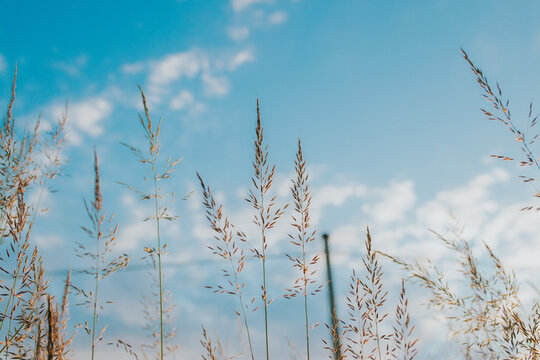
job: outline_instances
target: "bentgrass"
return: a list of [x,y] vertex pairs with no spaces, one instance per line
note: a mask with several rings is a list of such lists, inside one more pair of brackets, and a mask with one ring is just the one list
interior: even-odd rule
[[140,123],[144,131],[145,137],[148,143],[146,151],[142,151],[130,145],[125,144],[139,161],[150,169],[153,192],[138,191],[131,187],[140,197],[143,200],[153,200],[154,206],[154,215],[144,220],[155,220],[157,248],[146,247],[144,250],[151,255],[155,254],[157,258],[159,295],[160,347],[159,358],[164,359],[164,322],[163,318],[164,310],[164,289],[162,271],[162,257],[167,244],[162,244],[160,220],[173,220],[176,218],[168,214],[167,209],[162,206],[160,202],[164,195],[160,186],[161,181],[167,179],[176,168],[181,159],[179,158],[175,160],[168,159],[163,163],[161,162],[160,153],[161,146],[160,142],[161,118],[157,124],[153,123],[149,113],[146,97],[141,87],[139,85],[144,111],[144,117],[139,113]]
[[[5,248],[10,255],[1,262],[8,281],[2,282],[0,333],[3,339],[0,345],[0,355],[4,358],[67,359],[67,349],[71,341],[66,334],[67,290],[60,310],[48,292],[41,259],[29,240],[39,203],[33,207],[26,204],[26,192],[33,187],[44,186],[58,174],[60,157],[52,157],[52,172],[43,172],[36,159],[38,139],[38,131],[30,131],[19,137],[16,133],[12,113],[15,86],[0,136],[2,168],[0,225]],[[516,278],[503,265],[490,248],[485,246],[493,265],[492,273],[486,273],[479,266],[469,244],[458,236],[451,238],[437,235],[458,256],[470,293],[463,295],[446,284],[443,274],[436,266],[415,264],[393,257],[395,261],[432,292],[431,305],[447,312],[447,317],[453,321],[454,331],[466,358],[513,359],[536,359],[540,357],[540,305],[536,302],[525,310],[520,302]],[[384,287],[382,268],[368,231],[362,272],[352,272],[349,294],[346,299],[348,314],[339,321],[345,331],[331,328],[330,332],[344,343],[339,350],[327,345],[332,357],[338,355],[340,359],[411,360],[417,355],[417,345],[403,282],[395,310],[395,324],[392,330],[382,325],[389,318],[388,301],[391,297]],[[163,205],[165,195],[159,184],[169,177],[179,161],[160,161],[159,124],[152,123],[144,94],[141,89],[144,114],[139,116],[148,144],[144,152],[129,146],[140,162],[149,168],[151,192],[138,192],[142,199],[153,201],[153,215],[147,219],[155,222],[156,248],[144,248],[156,260],[159,307],[153,314],[159,317],[159,358],[164,360],[171,352],[165,352],[166,294],[162,272],[163,258],[166,246],[162,238],[162,220],[173,220]],[[275,168],[270,162],[268,148],[264,141],[260,110],[258,103],[252,185],[247,198],[255,210],[254,221],[260,233],[260,247],[253,250],[262,267],[262,299],[264,310],[264,344],[266,360],[270,358],[272,335],[268,308],[271,302],[267,288],[271,274],[267,267],[269,232],[283,214],[284,207],[276,206],[276,197],[271,195]],[[294,213],[291,235],[293,242],[301,251],[298,257],[290,257],[300,274],[292,288],[287,289],[288,296],[302,296],[304,301],[303,321],[305,330],[307,360],[315,357],[310,321],[313,314],[308,297],[319,288],[312,288],[315,275],[310,268],[319,258],[309,256],[308,248],[316,233],[310,222],[309,212],[311,197],[302,149],[299,142],[292,188]],[[217,244],[211,251],[225,259],[230,282],[212,287],[215,292],[234,294],[238,299],[239,311],[252,360],[257,358],[248,319],[249,302],[244,297],[244,286],[254,288],[254,284],[244,284],[240,278],[246,262],[245,247],[249,237],[233,226],[214,199],[208,186],[199,178],[203,191],[203,199],[210,225],[216,235]],[[96,249],[85,253],[93,262],[88,273],[95,277],[94,289],[87,294],[92,310],[92,324],[85,327],[92,336],[91,359],[95,357],[94,350],[101,337],[99,318],[101,305],[100,282],[113,271],[127,265],[127,256],[104,264],[104,257],[112,247],[116,230],[103,234],[102,226],[106,218],[103,212],[99,174],[96,154],[94,193],[94,201],[86,207],[93,226],[87,231],[96,242]],[[482,71],[464,54],[494,111],[484,111],[485,115],[504,124],[515,136],[525,156],[520,165],[540,168],[532,147],[536,139],[515,126],[507,102],[503,100],[500,87],[493,91]],[[203,359],[220,359],[219,347],[203,328]],[[119,340],[116,345],[132,353],[131,346]],[[537,124],[531,106],[529,113],[531,126]],[[46,175],[42,184],[39,179],[40,172]],[[529,177],[522,177],[527,183],[535,180]],[[505,156],[494,156],[506,160],[512,160]]]

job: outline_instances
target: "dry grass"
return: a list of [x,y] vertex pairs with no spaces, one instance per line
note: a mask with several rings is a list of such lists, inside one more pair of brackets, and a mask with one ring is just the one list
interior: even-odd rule
[[52,130],[50,139],[41,141],[39,133],[39,119],[32,131],[25,130],[21,136],[17,133],[13,110],[17,72],[15,68],[11,96],[0,134],[0,229],[4,255],[0,268],[3,274],[0,297],[1,301],[0,326],[1,341],[0,356],[6,358],[63,359],[71,340],[65,333],[68,318],[67,299],[68,278],[60,317],[51,296],[47,292],[48,282],[44,277],[44,269],[37,247],[32,245],[30,237],[36,215],[40,211],[39,204],[32,206],[26,203],[26,194],[30,190],[39,186],[42,194],[47,184],[59,173],[60,163],[57,150],[62,147],[65,116]]
[[[253,166],[252,186],[249,191],[246,201],[251,204],[255,212],[253,222],[260,230],[260,234],[261,246],[252,250],[256,258],[260,259],[262,266],[262,297],[264,308],[265,340],[266,350],[266,359],[269,360],[269,338],[268,315],[268,307],[272,301],[268,296],[266,276],[266,265],[268,245],[268,232],[274,227],[288,205],[280,206],[277,205],[275,196],[268,198],[273,182],[276,166],[270,163],[268,147],[264,142],[264,132],[262,124],[259,100],[257,100],[257,114],[256,137],[254,142],[255,158],[252,164]],[[245,239],[245,234],[241,233],[240,236]]]
[[[341,336],[346,341],[341,350],[327,346],[334,354],[342,354],[339,358],[344,359],[351,357],[352,359],[379,360],[396,358],[406,360],[412,360],[417,354],[416,346],[417,340],[414,336],[414,327],[411,323],[408,311],[408,300],[405,294],[405,287],[403,282],[396,309],[393,329],[393,333],[384,332],[382,324],[389,321],[388,314],[385,310],[388,291],[384,289],[383,271],[378,259],[378,252],[374,250],[370,233],[368,228],[365,243],[366,253],[362,260],[364,276],[353,270],[349,285],[349,293],[346,299],[348,310],[348,319],[341,321],[345,333],[336,335]],[[332,328],[332,334],[336,333],[336,329]]]
[[84,202],[86,212],[90,220],[91,227],[81,227],[87,234],[91,240],[95,241],[94,248],[90,250],[89,245],[78,242],[76,250],[77,256],[86,260],[89,264],[89,268],[80,272],[90,275],[94,278],[95,285],[93,290],[86,291],[80,287],[72,286],[82,298],[81,304],[90,308],[93,314],[90,326],[86,321],[82,326],[87,334],[91,335],[91,359],[94,360],[95,347],[103,338],[103,334],[106,328],[105,326],[100,329],[99,320],[99,314],[104,302],[99,296],[99,290],[101,281],[118,270],[125,268],[129,262],[129,256],[126,254],[110,259],[110,254],[115,248],[118,225],[112,223],[113,215],[108,216],[103,208],[103,200],[102,196],[97,152],[94,150],[94,172],[95,176],[94,185],[94,200],[89,204]]
[[539,305],[536,299],[528,309],[524,308],[519,296],[519,289],[515,275],[504,268],[501,261],[485,243],[485,247],[491,262],[491,271],[481,270],[468,242],[462,238],[461,229],[455,227],[450,238],[434,233],[456,256],[463,276],[461,280],[466,280],[466,286],[449,286],[440,268],[428,260],[426,264],[409,263],[399,258],[388,256],[399,265],[416,281],[431,292],[428,305],[442,312],[451,323],[451,334],[460,345],[466,359],[536,359],[539,355],[540,340],[538,334],[540,319]]
[[[15,76],[12,94],[0,133],[0,227],[2,246],[0,294],[0,357],[6,359],[68,359],[74,334],[70,330],[68,298],[70,289],[75,289],[92,312],[92,319],[82,326],[91,337],[91,359],[106,326],[98,321],[104,301],[99,291],[101,281],[128,264],[128,255],[110,258],[115,244],[117,228],[104,210],[97,153],[95,153],[93,201],[84,203],[91,225],[83,228],[92,241],[91,245],[83,244],[78,247],[78,254],[90,262],[85,272],[95,280],[91,291],[72,286],[69,274],[59,308],[49,289],[38,248],[31,243],[31,232],[41,203],[27,205],[27,192],[37,189],[42,195],[62,170],[63,137],[67,114],[56,124],[46,138],[42,139],[38,123],[32,130],[17,133],[13,113],[15,97]],[[454,288],[448,284],[441,269],[431,262],[415,263],[385,254],[430,292],[429,306],[443,312],[452,324],[452,335],[460,345],[465,359],[540,359],[540,303],[536,300],[529,306],[522,304],[515,275],[504,268],[501,261],[486,244],[486,252],[492,266],[489,272],[481,266],[457,227],[450,238],[434,233],[457,258],[465,286]],[[207,286],[213,293],[233,295],[237,302],[236,314],[242,326],[241,332],[248,349],[244,355],[240,349],[234,356],[227,355],[217,335],[212,337],[203,326],[201,343],[203,359],[270,358],[270,340],[276,338],[271,330],[269,305],[273,302],[269,293],[268,252],[272,245],[272,231],[289,205],[279,204],[272,188],[277,168],[271,161],[263,130],[260,107],[258,100],[251,185],[246,200],[254,213],[253,221],[258,231],[256,236],[249,236],[233,224],[201,176],[197,174],[202,190],[202,200],[207,220],[215,236],[209,250],[222,261],[223,277]],[[352,271],[348,292],[345,296],[347,314],[328,314],[338,320],[330,325],[322,346],[333,359],[387,360],[392,359],[413,360],[418,354],[416,337],[403,280],[398,296],[386,290],[383,271],[368,228],[361,268]],[[144,220],[155,223],[155,245],[145,247],[146,257],[153,265],[154,288],[146,291],[147,305],[141,316],[145,317],[152,342],[148,347],[152,353],[143,357],[162,359],[183,353],[174,345],[175,329],[174,307],[162,273],[163,259],[167,247],[160,234],[163,222],[175,219],[164,204],[173,198],[162,189],[163,181],[169,179],[181,159],[162,160],[160,138],[161,122],[152,122],[145,94],[140,89],[144,112],[138,116],[147,142],[142,150],[130,145],[126,145],[146,170],[145,180],[151,190],[130,188],[141,198],[152,202],[153,214]],[[306,359],[315,357],[310,320],[314,315],[309,297],[322,290],[314,269],[320,258],[310,248],[318,236],[310,217],[312,199],[302,145],[299,140],[294,166],[295,174],[291,182],[292,222],[288,233],[294,250],[288,256],[296,275],[284,297],[302,299]],[[511,117],[508,102],[503,99],[501,89],[493,90],[482,71],[463,53],[493,110],[482,110],[486,116],[505,125],[516,138],[525,157],[518,164],[527,167],[540,167],[531,147],[537,138],[518,128]],[[264,354],[257,357],[250,319],[258,308],[264,309]],[[261,264],[261,281],[256,283],[246,283],[245,268],[250,255]],[[109,343],[138,358],[135,348],[119,339]],[[246,294],[261,289],[260,298],[246,298]],[[537,122],[530,106],[529,125],[533,128]],[[534,178],[522,176],[524,182],[533,182]],[[507,156],[493,155],[504,160],[514,160]]]
[[[476,78],[477,82],[482,90],[482,95],[489,103],[491,110],[481,109],[482,113],[486,116],[488,120],[498,122],[504,125],[514,137],[520,148],[523,158],[517,159],[504,155],[491,155],[491,157],[506,161],[517,162],[519,166],[528,168],[533,167],[540,171],[540,165],[539,160],[532,150],[532,146],[538,138],[540,134],[529,134],[536,126],[538,117],[533,112],[533,106],[532,101],[529,106],[527,125],[528,129],[524,130],[519,127],[512,118],[509,106],[509,100],[503,98],[503,94],[501,88],[497,82],[495,91],[480,68],[474,64],[466,52],[462,48],[462,54]],[[520,179],[526,183],[534,183],[536,179],[528,175],[519,175]],[[528,206],[521,210],[540,210],[540,207]],[[540,197],[540,191],[533,196]]]
[[[264,130],[262,125],[259,101],[257,99],[257,123],[255,132],[253,169],[252,184],[246,200],[255,210],[253,221],[260,231],[260,248],[250,248],[255,258],[260,260],[262,267],[262,275],[261,296],[264,312],[266,359],[270,359],[268,316],[268,307],[272,301],[268,296],[266,276],[266,266],[268,246],[268,232],[272,229],[283,214],[288,205],[280,206],[276,205],[276,196],[269,197],[272,186],[276,167],[270,163],[269,158],[268,146],[264,144]],[[223,216],[221,205],[217,205],[211,194],[210,188],[206,186],[201,176],[197,174],[203,190],[203,204],[206,210],[206,216],[212,229],[216,234],[215,239],[224,246],[209,247],[213,253],[230,262],[230,268],[223,270],[227,283],[226,287],[219,285],[214,288],[214,292],[236,295],[239,299],[240,311],[236,313],[241,317],[245,327],[250,351],[251,358],[255,359],[246,311],[251,308],[243,298],[243,290],[246,283],[240,283],[239,277],[245,265],[246,257],[244,249],[238,246],[239,244],[248,245],[248,236],[242,231],[234,227],[227,217]],[[256,301],[252,298],[251,305]],[[240,243],[235,242],[237,237]],[[258,306],[252,310],[258,310]]]
[[[139,85],[144,111],[144,116],[139,114],[140,123],[144,131],[145,138],[147,142],[146,150],[141,150],[133,146],[123,143],[127,147],[140,163],[144,165],[149,175],[144,177],[145,182],[151,182],[151,191],[140,190],[128,185],[127,187],[132,190],[139,196],[141,200],[148,200],[153,201],[154,209],[154,214],[146,218],[145,221],[154,221],[156,226],[156,247],[147,246],[144,250],[148,255],[157,257],[157,272],[159,311],[159,349],[157,357],[162,360],[165,355],[165,350],[166,332],[164,318],[166,314],[164,306],[165,290],[162,272],[162,258],[166,253],[167,243],[162,243],[161,234],[161,220],[170,221],[177,219],[174,215],[169,214],[168,209],[162,205],[163,198],[170,195],[162,191],[161,184],[163,181],[169,178],[176,169],[181,157],[174,160],[169,158],[163,162],[160,155],[161,146],[160,141],[161,117],[157,125],[151,119],[145,94]],[[173,194],[169,196],[173,200]]]
[[[383,312],[383,307],[386,301],[387,291],[383,290],[382,269],[378,261],[376,252],[372,247],[371,236],[368,229],[366,244],[366,255],[363,261],[366,276],[362,279],[353,272],[351,284],[351,293],[347,300],[350,310],[349,319],[345,321],[337,321],[331,326],[326,324],[332,338],[339,340],[330,344],[323,338],[324,348],[330,350],[331,358],[342,359],[375,359],[379,360],[397,358],[407,360],[413,359],[416,354],[416,344],[408,310],[408,303],[403,285],[396,310],[396,321],[393,334],[382,333],[380,327],[389,314]],[[308,256],[308,248],[316,238],[316,230],[312,228],[310,215],[311,197],[302,146],[299,140],[295,163],[295,178],[291,180],[291,190],[293,210],[290,239],[293,246],[299,250],[296,256],[287,255],[293,266],[300,273],[291,288],[286,289],[286,298],[302,297],[304,301],[304,319],[306,346],[306,358],[310,359],[310,331],[308,297],[321,291],[322,285],[317,285],[316,273],[313,269],[318,262],[319,254]],[[209,246],[210,250],[226,262],[228,267],[222,269],[225,280],[224,285],[207,286],[215,293],[235,295],[238,299],[240,310],[236,312],[244,324],[249,345],[251,359],[255,358],[250,334],[245,302],[242,296],[247,283],[241,282],[240,277],[246,263],[245,247],[248,243],[248,238],[245,233],[236,228],[223,213],[223,206],[216,202],[209,187],[205,183],[201,176],[197,173],[202,189],[203,204],[208,222],[215,235],[216,245]],[[263,130],[259,105],[257,102],[257,115],[254,168],[255,174],[252,180],[255,189],[250,189],[248,200],[256,210],[254,222],[261,231],[262,248],[252,250],[256,258],[262,260],[263,268],[263,306],[268,306],[265,278],[265,262],[268,245],[266,231],[274,227],[288,205],[277,207],[275,197],[270,198],[269,205],[265,206],[265,196],[270,189],[275,171],[275,166],[269,164],[267,146],[263,145]],[[214,359],[215,351],[205,330],[202,343],[208,358]],[[265,335],[268,336],[268,312],[265,312]],[[340,332],[338,327],[341,322],[346,331]],[[266,356],[269,356],[268,343],[265,342]]]
[[299,277],[296,279],[292,288],[286,289],[286,293],[285,297],[289,299],[299,296],[303,296],[304,304],[305,330],[307,359],[310,360],[310,340],[309,331],[312,326],[309,321],[308,295],[314,295],[321,291],[322,285],[311,289],[317,282],[314,278],[316,271],[312,269],[317,265],[320,258],[318,254],[309,258],[307,254],[308,247],[316,238],[316,230],[312,229],[310,223],[311,220],[309,211],[311,206],[311,196],[308,183],[309,177],[306,171],[306,163],[303,156],[301,142],[299,139],[298,144],[298,149],[295,162],[295,168],[296,178],[292,183],[291,189],[294,206],[294,212],[292,225],[296,232],[294,235],[289,234],[291,244],[300,249],[300,255],[296,257],[295,256],[287,255],[292,264],[300,273]]

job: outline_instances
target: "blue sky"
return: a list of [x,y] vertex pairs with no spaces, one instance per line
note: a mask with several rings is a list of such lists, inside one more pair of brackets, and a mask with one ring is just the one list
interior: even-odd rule
[[[183,158],[179,169],[166,187],[179,198],[196,191],[187,201],[178,200],[170,207],[180,218],[164,230],[170,247],[169,262],[187,264],[168,267],[167,274],[178,317],[178,344],[187,358],[197,356],[201,322],[233,345],[236,335],[226,331],[234,319],[230,300],[211,296],[201,287],[220,271],[204,247],[212,239],[204,221],[195,171],[200,172],[223,202],[232,219],[249,230],[249,209],[243,201],[249,182],[257,98],[261,101],[262,115],[272,160],[277,163],[276,191],[280,201],[286,201],[297,139],[301,137],[313,180],[314,221],[320,230],[330,232],[335,245],[338,293],[345,294],[348,271],[359,262],[365,226],[370,225],[377,247],[405,255],[442,259],[446,253],[427,229],[446,230],[452,213],[462,220],[467,238],[479,246],[484,238],[528,279],[533,277],[534,257],[521,249],[526,245],[538,251],[536,216],[516,210],[529,202],[536,189],[518,183],[519,168],[489,159],[489,154],[518,154],[519,149],[506,129],[483,118],[479,108],[485,106],[474,78],[459,51],[463,47],[493,82],[499,81],[510,102],[515,121],[526,120],[529,101],[537,102],[540,88],[540,24],[537,19],[540,6],[536,1],[417,1],[411,2],[369,1],[263,0],[181,1],[165,0],[155,4],[143,1],[78,3],[73,1],[37,2],[1,2],[0,43],[0,103],[7,105],[13,69],[18,64],[16,115],[22,127],[42,114],[44,123],[54,121],[69,103],[65,172],[53,185],[59,192],[45,196],[49,211],[38,220],[35,236],[52,276],[51,287],[61,287],[61,274],[68,266],[81,266],[71,248],[85,237],[78,227],[86,222],[82,200],[91,196],[93,146],[100,154],[105,205],[119,223],[119,250],[128,252],[141,267],[142,246],[153,241],[152,227],[142,221],[152,210],[116,182],[141,184],[144,172],[120,142],[140,145],[145,142],[136,116],[141,107],[137,84],[145,89],[153,118],[163,117],[162,152]],[[122,336],[136,343],[142,341],[141,320],[131,318],[140,311],[138,296],[150,281],[144,270],[132,270],[110,278],[106,294],[116,302],[105,312],[109,338]],[[280,256],[287,248],[289,213],[275,232],[272,288],[277,294],[272,326],[278,334],[273,352],[280,357],[286,352],[286,336],[302,350],[301,320],[291,325],[289,319],[300,314],[300,303],[282,301],[277,295],[289,280],[290,271]],[[429,348],[429,330],[446,325],[417,318],[419,331],[427,335],[420,343]],[[84,358],[88,340],[80,330],[75,342],[75,359]],[[403,275],[389,265],[388,284],[398,285]],[[423,293],[412,286],[411,300],[420,310]],[[326,296],[319,296],[314,307],[324,315]],[[74,307],[74,322],[83,321],[88,314]],[[260,312],[252,317],[260,333]],[[117,351],[102,344],[103,354]],[[450,346],[441,338],[436,346]],[[317,337],[326,336],[319,327]],[[75,277],[84,285],[84,276]]]

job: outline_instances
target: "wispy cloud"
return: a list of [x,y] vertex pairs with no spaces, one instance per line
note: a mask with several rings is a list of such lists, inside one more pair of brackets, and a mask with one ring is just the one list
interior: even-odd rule
[[287,18],[287,13],[286,13],[282,11],[275,11],[268,16],[268,23],[272,25],[277,25],[281,24],[285,22]]
[[235,41],[240,41],[244,40],[248,38],[250,34],[250,30],[249,27],[245,26],[234,26],[228,28],[227,31],[229,38]]
[[145,68],[145,64],[142,62],[136,62],[134,63],[129,63],[122,65],[121,69],[123,73],[130,74],[134,74],[142,72]]
[[[68,109],[68,121],[66,125],[66,140],[73,145],[78,145],[82,143],[84,135],[95,137],[100,135],[104,132],[103,121],[113,111],[113,104],[103,97],[95,96],[78,102],[70,103]],[[49,105],[47,113],[50,121],[55,121],[63,116],[66,106],[57,103]]]
[[239,12],[244,10],[255,4],[260,3],[269,3],[273,1],[271,0],[231,0],[231,4],[234,11]]
[[244,50],[239,52],[232,58],[232,60],[229,66],[230,70],[234,71],[235,70],[240,66],[246,63],[252,62],[255,60],[255,56],[251,50]]
[[171,97],[178,85],[182,84],[183,89],[186,85],[183,80],[196,79],[202,85],[203,91],[203,95],[209,97],[222,97],[227,95],[230,91],[230,81],[227,75],[230,72],[234,71],[243,64],[253,61],[255,58],[251,50],[243,50],[235,54],[231,57],[229,53],[216,54],[211,57],[205,51],[198,49],[194,49],[184,52],[176,53],[167,55],[162,58],[148,61],[148,66],[149,70],[148,77],[149,96],[151,100],[157,103],[166,100],[176,108],[185,102],[188,98],[186,94],[183,94],[180,102],[177,94],[175,100]]
[[407,181],[403,182],[399,182],[391,183],[389,187],[382,189],[373,191],[379,199],[375,203],[364,205],[363,210],[371,216],[376,222],[384,224],[402,220],[405,216],[407,211],[411,210],[416,200],[416,196],[414,190],[414,183],[411,181]]
[[207,57],[203,54],[197,51],[190,51],[171,54],[163,58],[152,63],[150,69],[149,79],[150,83],[158,85],[166,85],[186,77],[191,78],[198,74],[200,71],[209,67],[209,63]]
[[205,108],[204,104],[196,101],[194,95],[189,91],[184,89],[180,91],[177,95],[172,98],[170,102],[170,108],[174,110],[187,110],[191,116],[196,115],[202,112]]
[[218,76],[220,77],[213,76],[208,73],[204,73],[202,76],[202,80],[204,87],[204,91],[207,96],[223,97],[229,93],[230,85],[229,80],[224,76]]
[[83,54],[71,60],[65,61],[57,61],[52,63],[51,66],[54,69],[59,70],[70,76],[78,76],[81,74],[81,70],[85,67],[88,62],[88,55]]

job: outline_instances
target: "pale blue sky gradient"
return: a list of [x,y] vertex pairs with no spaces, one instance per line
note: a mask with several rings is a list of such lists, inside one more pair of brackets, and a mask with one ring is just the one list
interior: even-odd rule
[[[478,109],[486,104],[459,49],[464,48],[494,84],[497,80],[511,101],[510,106],[518,124],[525,124],[529,101],[540,101],[540,4],[535,1],[374,1],[266,0],[96,1],[90,3],[67,1],[0,2],[0,103],[7,105],[14,66],[18,64],[16,115],[21,127],[43,115],[43,122],[51,122],[68,101],[70,111],[64,175],[53,184],[60,191],[45,198],[49,213],[38,219],[36,237],[53,278],[50,286],[60,289],[63,270],[80,265],[72,250],[75,241],[85,241],[80,225],[86,224],[82,198],[91,196],[93,146],[100,156],[105,204],[120,224],[120,245],[134,260],[134,268],[144,267],[142,246],[153,241],[152,231],[140,221],[151,211],[116,182],[140,184],[145,173],[120,143],[145,144],[136,113],[141,110],[137,83],[146,91],[153,118],[163,117],[162,153],[183,157],[182,165],[166,187],[178,195],[172,208],[180,220],[166,226],[165,235],[170,247],[169,261],[188,265],[168,268],[167,276],[177,309],[179,359],[197,358],[201,322],[232,344],[237,333],[229,331],[234,320],[232,299],[212,296],[202,287],[220,272],[217,264],[203,260],[211,257],[205,246],[212,239],[205,229],[195,172],[199,171],[217,193],[232,218],[248,229],[250,212],[242,200],[249,185],[257,98],[261,101],[262,115],[272,160],[278,164],[276,184],[280,202],[288,200],[287,177],[291,175],[297,140],[300,136],[313,179],[315,225],[335,238],[337,288],[340,298],[345,294],[349,269],[358,266],[365,226],[371,225],[376,246],[408,256],[443,258],[446,252],[426,230],[430,227],[445,232],[451,213],[461,218],[474,245],[486,240],[506,256],[510,265],[523,268],[524,278],[534,278],[535,257],[521,252],[517,244],[528,244],[539,252],[535,215],[519,213],[520,206],[529,202],[536,189],[518,183],[519,168],[489,159],[489,154],[520,154],[514,140],[500,124],[488,122]],[[276,291],[271,326],[276,333],[273,351],[279,359],[286,355],[286,336],[302,351],[300,304],[280,298],[291,271],[283,257],[290,218],[288,213],[274,238],[271,290]],[[141,311],[137,298],[150,281],[145,271],[131,271],[107,279],[104,293],[116,302],[104,315],[109,338],[121,336],[137,344],[142,339],[141,319],[129,319]],[[421,334],[445,333],[445,325],[417,317],[415,321]],[[441,335],[429,349],[430,340],[421,340],[420,359],[428,359],[434,347],[449,346]],[[314,304],[314,320],[325,321],[326,296],[320,295]],[[80,330],[75,340],[76,359],[84,358],[88,340]],[[262,351],[261,312],[253,316],[257,351]],[[420,310],[424,294],[412,285],[410,302]],[[388,284],[399,285],[402,274],[389,265]],[[88,313],[73,308],[74,322],[86,320]],[[326,358],[317,339],[313,344],[317,359]],[[103,343],[100,352],[119,355]],[[327,336],[322,326],[315,331],[316,337]],[[195,194],[185,201],[178,200],[194,190]],[[84,276],[75,277],[84,285]]]

